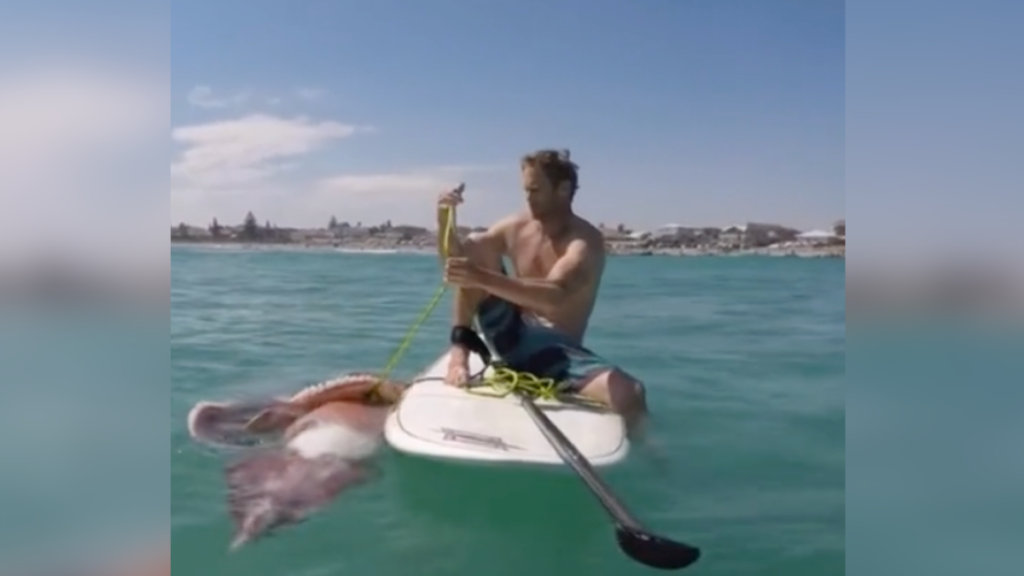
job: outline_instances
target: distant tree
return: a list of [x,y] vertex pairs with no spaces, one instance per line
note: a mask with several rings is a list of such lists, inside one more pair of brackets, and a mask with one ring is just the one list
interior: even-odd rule
[[338,222],[335,216],[332,215],[329,222],[328,227],[329,230],[334,230],[338,228],[339,227]]
[[388,229],[392,228],[392,223],[390,219],[386,221],[383,227],[384,229]]
[[834,223],[833,228],[833,233],[837,236],[845,237],[846,233],[845,220],[841,220]]
[[218,218],[214,218],[211,225],[209,226],[209,230],[211,234],[214,238],[220,238],[222,234],[222,228],[217,219]]
[[626,232],[626,228],[624,224],[620,223],[617,226],[616,230],[620,233],[624,233]]
[[251,211],[247,213],[247,214],[244,220],[242,234],[244,238],[252,240],[259,236],[259,230],[257,220]]
[[178,224],[177,230],[178,236],[182,238],[189,238],[189,232],[188,228],[186,224],[182,222]]
[[360,220],[356,225],[357,228],[362,228],[362,223]]

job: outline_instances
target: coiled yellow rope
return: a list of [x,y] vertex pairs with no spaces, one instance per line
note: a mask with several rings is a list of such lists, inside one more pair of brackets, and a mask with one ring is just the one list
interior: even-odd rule
[[[533,374],[514,370],[503,367],[495,367],[492,373],[485,375],[476,383],[471,382],[466,392],[476,394],[503,397],[515,392],[526,394],[537,399],[550,400],[559,400],[558,382],[551,378],[540,378]],[[482,388],[489,388],[490,392],[483,392]]]

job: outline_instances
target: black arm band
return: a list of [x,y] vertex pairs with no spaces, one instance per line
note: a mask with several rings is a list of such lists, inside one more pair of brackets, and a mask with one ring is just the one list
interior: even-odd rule
[[490,352],[486,345],[477,333],[469,327],[463,326],[454,326],[451,331],[450,336],[450,343],[463,346],[470,351],[475,353],[481,357],[485,363],[489,363],[491,358]]

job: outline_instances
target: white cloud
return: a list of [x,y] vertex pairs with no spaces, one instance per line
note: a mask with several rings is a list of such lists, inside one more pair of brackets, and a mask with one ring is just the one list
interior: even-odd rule
[[187,100],[190,105],[201,108],[212,109],[221,109],[239,105],[245,103],[248,99],[250,95],[246,91],[229,96],[216,96],[210,87],[201,85],[193,88],[187,96]]
[[229,188],[256,184],[269,179],[293,166],[289,161],[319,149],[334,141],[349,137],[357,131],[358,127],[331,121],[316,122],[304,117],[286,118],[263,114],[255,114],[240,118],[175,128],[172,132],[172,139],[186,148],[171,166],[172,188]]
[[317,187],[320,193],[338,195],[370,197],[392,196],[396,195],[405,196],[427,192],[438,192],[458,174],[451,170],[435,170],[425,172],[378,174],[361,174],[341,175],[322,180]]
[[389,220],[411,224],[432,225],[434,216],[434,203],[439,193],[470,179],[477,180],[468,193],[470,200],[477,199],[476,205],[462,212],[475,221],[482,207],[487,206],[479,200],[487,196],[488,188],[480,185],[479,173],[493,172],[494,166],[440,166],[403,172],[364,174],[342,174],[318,181],[295,201],[292,212],[297,220],[318,222],[328,215],[336,215],[339,219],[360,220],[371,222]]
[[254,114],[248,116],[174,128],[171,135],[179,149],[171,164],[170,224],[206,225],[215,218],[224,224],[239,223],[247,212],[282,226],[324,226],[332,214],[344,219],[370,221],[391,219],[397,221],[427,223],[432,219],[434,198],[444,188],[454,186],[472,174],[477,179],[474,195],[482,194],[479,173],[494,171],[494,166],[438,166],[415,169],[364,173],[342,173],[323,178],[314,172],[309,157],[313,153],[331,151],[332,146],[356,134],[372,131],[372,127],[361,127],[330,120],[313,120],[307,117],[287,117],[270,114]]
[[182,148],[171,165],[171,223],[184,222],[200,225],[208,223],[215,217],[225,222],[240,220],[249,209],[283,224],[294,222],[297,199],[310,185],[299,169],[305,157],[368,128],[328,120],[316,121],[306,117],[289,118],[266,114],[254,114],[243,117],[174,128],[170,136]]
[[[373,222],[390,219],[396,222],[430,225],[433,218],[433,203],[438,193],[474,176],[488,168],[454,167],[428,168],[406,172],[345,174],[314,181],[299,180],[259,186],[243,186],[212,191],[193,188],[176,191],[172,197],[172,223],[183,222],[199,225],[208,224],[215,216],[223,223],[240,223],[246,212],[252,210],[260,220],[267,219],[281,226],[324,226],[332,214],[343,220]],[[479,211],[489,205],[479,200],[488,193],[484,186],[471,186],[470,197],[472,205],[466,213],[467,217],[475,221],[480,218]]]

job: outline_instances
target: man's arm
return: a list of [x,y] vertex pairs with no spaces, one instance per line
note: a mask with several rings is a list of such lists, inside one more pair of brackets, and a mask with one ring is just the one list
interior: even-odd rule
[[464,242],[460,242],[456,236],[452,247],[459,252],[450,252],[450,257],[468,257],[483,266],[495,263],[487,261],[498,261],[506,254],[508,247],[507,239],[510,231],[517,221],[517,217],[513,216],[500,220],[489,227],[486,231],[470,233]]
[[481,270],[480,287],[486,291],[508,301],[543,314],[552,314],[568,299],[590,283],[599,261],[600,251],[594,249],[586,239],[575,239],[568,245],[564,254],[552,268],[547,278],[542,280],[514,278],[486,270]]
[[[516,216],[510,216],[497,222],[484,232],[475,232],[469,235],[464,243],[459,246],[458,251],[451,254],[452,258],[468,256],[479,269],[499,269],[501,265],[501,259],[508,250],[508,237],[517,220]],[[455,296],[455,307],[453,313],[453,326],[469,326],[475,313],[477,304],[486,296],[485,292],[478,290],[460,290]]]

